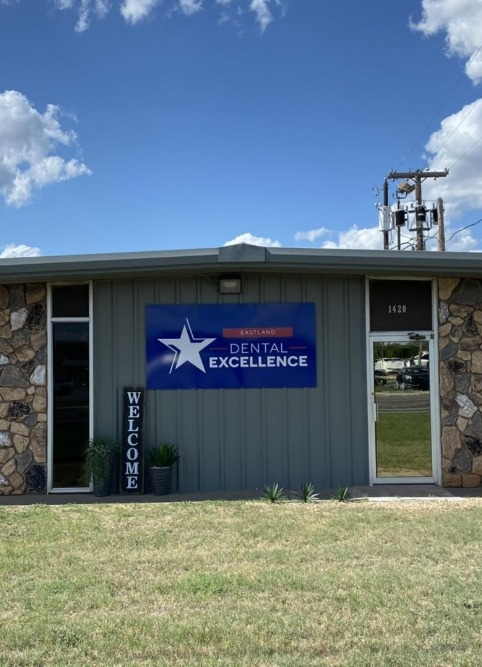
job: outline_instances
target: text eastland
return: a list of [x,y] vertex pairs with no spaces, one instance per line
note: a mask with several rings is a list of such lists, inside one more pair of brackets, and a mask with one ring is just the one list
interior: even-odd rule
[[211,356],[209,359],[209,368],[213,369],[218,368],[268,368],[291,367],[308,367],[308,357],[305,355],[296,355],[290,354],[283,344],[263,342],[257,343],[231,343],[229,346],[229,352],[231,356]]
[[127,417],[128,428],[127,429],[127,445],[125,467],[125,472],[127,484],[127,490],[139,489],[139,478],[140,472],[139,467],[140,463],[139,438],[139,424],[141,417],[141,412],[138,404],[140,396],[140,392],[128,392]]

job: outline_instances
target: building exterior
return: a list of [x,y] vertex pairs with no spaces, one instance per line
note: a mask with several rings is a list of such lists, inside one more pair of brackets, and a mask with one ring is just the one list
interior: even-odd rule
[[[102,436],[121,440],[125,435],[127,390],[144,395],[143,441],[146,449],[162,441],[176,443],[180,456],[173,485],[180,491],[250,490],[275,481],[292,490],[309,481],[320,489],[381,483],[426,482],[448,486],[480,486],[482,478],[482,259],[478,253],[415,253],[264,248],[241,244],[217,249],[0,260],[0,494],[91,491],[83,475],[83,448],[89,437]],[[117,478],[134,472],[134,464],[124,459],[116,464]],[[137,491],[149,491],[148,475]]]

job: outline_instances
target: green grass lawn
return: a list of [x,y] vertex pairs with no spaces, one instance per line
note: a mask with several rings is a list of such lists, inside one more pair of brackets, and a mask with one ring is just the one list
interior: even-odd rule
[[223,667],[400,666],[470,667],[480,664],[482,644],[482,582],[480,558],[482,500],[463,501],[315,503],[216,502],[160,504],[0,507],[0,667],[94,666],[99,667]]
[[430,477],[432,473],[430,412],[413,412],[411,413],[387,413],[379,415],[379,420],[376,425],[377,437],[377,471],[379,476],[425,476]]

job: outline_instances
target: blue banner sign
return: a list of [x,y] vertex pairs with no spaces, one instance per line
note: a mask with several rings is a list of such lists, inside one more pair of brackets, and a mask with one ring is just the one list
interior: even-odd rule
[[316,344],[315,305],[311,303],[292,304],[268,304],[150,305],[146,307],[146,352],[148,389],[205,389],[238,388],[316,387]]

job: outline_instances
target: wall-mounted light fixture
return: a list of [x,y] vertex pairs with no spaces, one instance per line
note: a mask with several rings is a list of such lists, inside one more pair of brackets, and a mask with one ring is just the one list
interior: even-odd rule
[[218,282],[218,292],[221,294],[240,294],[242,291],[242,287],[241,276],[237,274],[235,275],[230,275],[220,276]]

